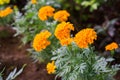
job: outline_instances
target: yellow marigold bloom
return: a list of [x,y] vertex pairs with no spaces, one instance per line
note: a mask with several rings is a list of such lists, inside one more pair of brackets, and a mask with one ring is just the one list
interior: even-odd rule
[[52,63],[48,63],[46,67],[47,69],[48,74],[55,73],[56,65],[55,67],[55,62],[53,60]]
[[38,18],[39,16],[40,20],[44,21],[48,19],[46,18],[53,16],[53,12],[56,10],[52,7],[50,6],[45,6],[41,8],[40,7],[38,14]]
[[70,31],[73,30],[74,30],[73,24],[72,24],[68,22],[60,22],[62,23],[58,24],[55,30],[55,33],[54,33],[57,38],[57,39],[61,40],[66,38],[70,38]]
[[54,14],[54,19],[60,21],[60,22],[65,21],[67,21],[69,16],[71,15],[65,10],[61,10],[57,12]]
[[31,0],[32,5],[33,4],[36,4],[37,2],[37,0]]
[[4,1],[2,0],[0,0],[0,5],[3,5],[4,3]]
[[0,10],[0,17],[5,17],[13,12],[13,10],[9,7],[8,7],[4,10]]
[[63,47],[65,45],[69,45],[73,40],[73,38],[68,38],[60,40],[60,43]]
[[36,51],[40,51],[44,49],[49,45],[50,45],[50,41],[47,40],[47,37],[48,39],[51,35],[51,33],[49,31],[45,30],[43,31],[42,31],[38,34],[36,35],[33,41],[33,47]]
[[80,31],[75,35],[74,40],[77,45],[81,48],[87,48],[88,46],[88,44],[92,44],[94,41],[95,40],[97,39],[97,35],[95,31],[93,30],[95,29],[87,28],[85,29],[84,29]]
[[106,50],[110,50],[117,49],[118,48],[118,44],[114,42],[113,42],[109,44],[105,47]]

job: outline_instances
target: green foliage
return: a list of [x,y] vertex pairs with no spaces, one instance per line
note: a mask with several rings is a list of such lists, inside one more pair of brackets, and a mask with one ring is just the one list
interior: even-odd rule
[[[10,73],[5,80],[13,80],[19,75],[22,73],[24,68],[25,68],[26,64],[24,64],[21,69],[17,72],[17,68],[16,68],[12,71]],[[3,71],[0,72],[0,80],[3,80],[2,75],[2,74],[4,70],[3,68]]]
[[13,19],[13,14],[11,14],[5,17],[1,18],[0,19],[0,26],[8,26],[12,23]]
[[3,80],[2,76],[3,72],[5,69],[4,67],[3,69],[0,73],[0,80]]
[[[71,1],[60,0],[62,6],[66,9],[66,8],[70,8],[70,10],[72,5],[75,5],[73,6],[76,10],[83,10],[84,8],[89,8],[89,10],[91,12],[98,9],[98,8],[102,3],[105,3],[107,0],[71,0]],[[73,3],[71,3],[72,1]],[[64,3],[64,5],[62,5]],[[75,4],[74,4],[75,3]]]
[[104,57],[99,56],[98,57],[96,52],[95,52],[93,47],[91,47],[83,49],[78,48],[78,46],[74,43],[72,43],[72,44],[68,46],[64,46],[60,48],[53,52],[54,58],[53,56],[51,60],[54,60],[55,62],[55,64],[57,68],[56,67],[56,72],[57,76],[55,77],[62,77],[62,80],[109,80],[108,78],[111,76],[111,80],[115,80],[112,77],[113,77],[119,68],[120,65],[114,65],[111,67],[109,66],[109,62],[113,61],[114,60],[113,58],[109,58],[105,59]]
[[97,9],[98,7],[99,5],[100,7],[100,4],[105,2],[105,0],[75,0],[76,3],[79,4],[84,7],[89,7],[89,9],[92,13],[92,11]]

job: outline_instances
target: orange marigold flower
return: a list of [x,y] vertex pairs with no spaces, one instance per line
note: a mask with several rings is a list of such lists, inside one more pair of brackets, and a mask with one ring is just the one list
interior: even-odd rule
[[0,17],[5,17],[12,13],[14,11],[9,7],[5,8],[7,9],[1,10],[0,11]]
[[118,44],[114,42],[113,42],[109,44],[105,47],[106,50],[110,50],[117,49],[118,48]]
[[31,0],[32,5],[33,4],[36,4],[37,2],[37,0]]
[[94,41],[95,40],[97,39],[97,35],[95,31],[93,30],[95,29],[88,28],[86,29],[84,29],[80,31],[75,35],[74,40],[77,45],[81,48],[87,48],[88,46],[88,44],[92,44]]
[[56,65],[55,67],[55,62],[53,60],[50,64],[49,62],[46,67],[47,69],[48,74],[55,73]]
[[69,16],[71,15],[65,10],[61,10],[57,12],[54,14],[54,19],[60,21],[60,22],[65,21],[67,21]]
[[38,14],[38,18],[39,16],[40,20],[44,21],[48,19],[46,18],[53,16],[54,13],[52,13],[56,10],[52,7],[50,6],[45,6],[41,8],[40,7]]
[[71,35],[70,37],[70,31],[73,30],[74,30],[73,24],[72,24],[68,22],[61,22],[63,23],[58,24],[55,30],[55,33],[54,33],[56,37],[56,38],[60,40],[61,45],[66,45],[70,43],[71,41],[72,43],[72,39],[70,39]]
[[48,39],[51,35],[51,33],[49,31],[45,30],[43,31],[42,31],[38,34],[36,35],[33,41],[33,47],[36,51],[40,51],[44,49],[49,45],[50,45],[50,41],[47,40],[47,37]]
[[66,38],[70,38],[70,31],[73,30],[74,30],[73,24],[72,24],[68,22],[63,22],[59,24],[58,24],[55,30],[55,33],[54,33],[57,38],[57,39],[61,40]]

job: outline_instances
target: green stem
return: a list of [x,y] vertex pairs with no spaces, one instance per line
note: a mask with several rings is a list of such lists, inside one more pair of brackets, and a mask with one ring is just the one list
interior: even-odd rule
[[114,55],[115,51],[113,50],[110,51],[112,58]]

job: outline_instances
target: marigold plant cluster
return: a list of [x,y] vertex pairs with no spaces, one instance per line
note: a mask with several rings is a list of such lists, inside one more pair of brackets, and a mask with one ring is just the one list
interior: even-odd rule
[[70,37],[72,36],[71,35],[70,33],[72,29],[74,32],[74,28],[73,24],[72,24],[68,22],[63,22],[66,21],[67,21],[69,16],[71,15],[65,10],[61,10],[57,12],[54,14],[52,13],[56,10],[50,6],[45,6],[41,8],[40,9],[38,15],[41,20],[47,20],[47,16],[48,17],[54,16],[54,19],[61,22],[61,23],[58,24],[55,30],[55,36],[58,37],[56,38],[60,40],[61,45],[66,45],[70,44],[73,40],[77,43],[80,48],[84,48],[88,47],[88,45],[93,43],[93,41],[97,39],[97,37],[96,32],[92,29],[85,29],[81,31],[77,34],[76,35],[74,39]]
[[[88,44],[92,44],[94,41],[95,40],[97,39],[97,35],[95,31],[93,30],[95,29],[90,28],[84,29],[80,31],[76,34],[74,38],[71,38],[70,35],[70,30],[74,30],[74,26],[73,28],[72,24],[67,23],[63,22],[62,23],[57,25],[55,32],[55,36],[59,39],[62,46],[66,45],[66,46],[72,42],[74,41],[80,48],[86,48],[90,45]],[[50,67],[49,69],[47,68],[48,73],[50,73],[49,71]]]
[[[44,21],[50,19],[48,18],[54,16],[54,18],[56,21],[60,21],[61,23],[58,24],[57,27],[54,27],[55,32],[55,36],[58,37],[56,38],[60,40],[61,45],[67,45],[71,43],[73,39],[69,36],[72,36],[70,34],[71,30],[74,30],[74,28],[72,24],[68,22],[63,22],[68,20],[66,19],[71,15],[65,10],[61,10],[57,12],[54,14],[55,9],[51,6],[44,6],[40,8],[38,12],[38,16],[40,20]],[[41,45],[42,46],[40,42],[39,42],[37,39],[37,41],[35,41],[33,41],[33,48],[37,51],[41,51],[41,48],[40,50],[36,49],[35,45],[36,46],[39,45],[40,46]],[[37,42],[38,41],[38,42],[38,44],[34,44],[37,43]],[[54,33],[53,31],[52,33]],[[47,48],[47,45],[46,46]]]
[[[77,33],[74,35],[70,32],[73,31],[74,33],[75,29],[74,24],[73,24],[70,22],[69,21],[70,14],[68,11],[64,10],[60,10],[56,9],[57,7],[52,6],[49,4],[42,4],[42,2],[43,1],[39,2],[39,0],[31,0],[24,9],[27,10],[25,11],[27,12],[22,15],[18,15],[21,13],[16,13],[18,16],[15,18],[17,18],[16,22],[18,27],[18,30],[23,31],[23,33],[26,33],[27,37],[23,38],[26,39],[28,38],[32,43],[32,49],[31,53],[32,53],[36,56],[34,57],[41,60],[41,55],[43,58],[43,54],[45,56],[49,55],[48,56],[51,58],[52,62],[49,62],[46,67],[48,74],[54,74],[54,72],[58,76],[62,78],[62,80],[96,80],[103,80],[107,77],[106,76],[108,77],[108,73],[112,74],[112,71],[113,69],[115,73],[117,69],[115,70],[109,66],[108,63],[109,62],[113,61],[113,58],[105,59],[105,58],[95,54],[99,52],[93,50],[95,49],[92,46],[92,45],[97,38],[97,33],[95,29],[93,28],[86,28],[82,29]],[[108,44],[105,48],[105,50],[109,52],[108,50],[114,50],[118,48],[119,47],[117,43],[113,42],[114,43]],[[11,13],[12,13],[12,10],[7,10],[9,11],[0,11],[0,18],[2,14],[2,17],[4,17],[6,13],[7,14],[6,16]],[[39,5],[40,3],[41,3],[41,5]],[[19,27],[22,26],[22,28]],[[119,66],[118,64],[117,68]],[[4,16],[3,14],[4,12]],[[24,27],[23,25],[24,23]]]

